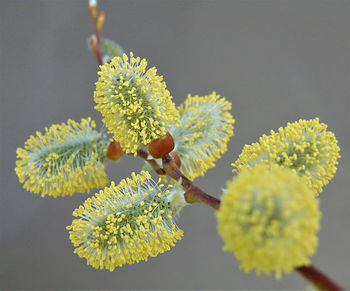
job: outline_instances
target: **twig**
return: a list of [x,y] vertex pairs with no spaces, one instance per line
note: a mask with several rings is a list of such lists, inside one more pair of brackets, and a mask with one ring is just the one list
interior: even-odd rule
[[166,173],[158,164],[156,160],[152,159],[148,159],[149,154],[146,150],[140,149],[138,149],[137,152],[137,156],[141,157],[144,160],[148,163],[149,163],[153,170],[159,175],[165,175]]
[[89,2],[88,6],[88,10],[91,17],[94,22],[95,27],[96,43],[92,40],[90,43],[91,48],[95,54],[99,66],[104,64],[103,63],[102,53],[101,46],[101,35],[104,23],[105,17],[105,15],[103,11],[99,12],[98,11],[97,3],[92,4]]
[[220,204],[220,200],[206,193],[202,190],[196,186],[185,176],[183,174],[178,168],[174,160],[168,154],[162,160],[163,164],[163,168],[168,175],[177,181],[181,178],[182,182],[182,186],[186,189],[185,200],[189,203],[203,203],[215,209],[219,209]]
[[96,26],[96,31],[95,29],[96,35],[96,41],[97,39],[95,53],[99,67],[101,65],[103,65],[102,53],[101,46],[101,32]]
[[328,290],[337,291],[346,290],[330,279],[330,278],[315,267],[312,265],[308,265],[310,266],[304,266],[296,268],[296,271],[309,281],[316,287],[321,290]]

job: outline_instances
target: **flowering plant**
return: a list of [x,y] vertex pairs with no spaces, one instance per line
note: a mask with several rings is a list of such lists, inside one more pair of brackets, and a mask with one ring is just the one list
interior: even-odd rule
[[[90,38],[89,46],[96,55],[100,69],[94,97],[96,104],[95,109],[101,112],[106,129],[96,130],[95,122],[88,118],[55,125],[45,130],[45,134],[38,132],[26,141],[24,147],[17,150],[16,172],[25,189],[38,194],[58,197],[105,187],[78,207],[73,214],[75,218],[67,228],[76,253],[94,267],[113,271],[116,267],[137,262],[167,251],[182,237],[183,233],[176,223],[176,218],[184,206],[196,203],[203,203],[215,209],[218,225],[218,232],[225,244],[224,249],[234,254],[241,262],[241,268],[245,271],[255,270],[257,274],[274,272],[277,278],[286,273],[296,270],[322,289],[342,289],[338,285],[311,265],[310,256],[316,252],[320,213],[317,197],[335,173],[339,152],[336,138],[319,119],[297,121],[261,137],[258,143],[246,146],[233,166],[236,174],[223,192],[221,201],[208,194],[193,184],[194,179],[205,174],[227,149],[227,143],[233,135],[234,119],[230,112],[231,103],[214,92],[206,96],[189,96],[183,105],[176,107],[163,79],[154,67],[147,69],[147,61],[132,54],[122,54],[121,48],[111,41],[100,38],[105,17],[103,12],[98,12],[96,3],[90,2],[89,11],[96,24],[96,35]],[[119,161],[125,153],[145,160],[144,170],[116,184],[112,181],[109,187],[105,169],[110,160]],[[151,177],[151,169],[161,176],[157,183]]]

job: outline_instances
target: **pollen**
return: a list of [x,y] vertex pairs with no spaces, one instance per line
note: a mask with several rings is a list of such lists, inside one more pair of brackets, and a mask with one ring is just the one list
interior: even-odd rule
[[80,123],[68,119],[67,123],[55,124],[50,127],[45,129],[45,133],[37,132],[35,136],[32,135],[25,143],[23,148],[17,148],[17,158],[15,171],[25,189],[36,194],[46,195],[55,197],[62,196],[71,195],[77,192],[89,192],[91,188],[100,187],[104,187],[108,182],[104,164],[106,152],[109,143],[108,139],[104,138],[100,131],[95,130],[95,122],[90,118],[82,119]]
[[279,165],[296,170],[298,174],[307,177],[308,184],[314,191],[316,196],[322,191],[322,187],[328,184],[329,180],[333,178],[337,168],[338,160],[340,157],[339,152],[340,148],[337,144],[337,140],[332,132],[327,131],[327,125],[319,122],[318,118],[311,120],[300,120],[293,123],[288,123],[286,127],[281,127],[277,132],[271,131],[271,135],[264,135],[260,138],[258,143],[254,143],[250,145],[246,145],[236,162],[233,164],[234,168],[234,172],[238,172],[247,167],[251,167],[259,163],[270,163],[271,161]]
[[291,272],[295,267],[310,264],[309,257],[314,254],[318,241],[316,234],[319,229],[320,212],[318,206],[318,201],[315,197],[312,190],[306,184],[306,177],[301,177],[293,170],[274,164],[270,165],[257,165],[250,169],[243,169],[234,180],[228,182],[227,187],[222,197],[220,208],[217,213],[218,231],[225,244],[223,250],[233,252],[241,263],[240,268],[247,272],[255,270],[257,274],[275,272],[276,278],[280,278],[281,274]]
[[184,103],[178,109],[180,113],[181,127],[174,126],[169,130],[175,141],[175,147],[174,151],[180,157],[181,163],[181,170],[191,181],[199,176],[204,175],[209,168],[215,167],[215,163],[227,150],[227,145],[230,138],[234,133],[233,128],[235,121],[230,112],[231,108],[231,103],[219,95],[214,92],[209,95],[201,97],[196,95],[194,96],[189,95]]
[[98,104],[94,108],[101,112],[105,124],[110,133],[114,134],[114,139],[118,141],[123,149],[127,153],[136,154],[138,148],[147,146],[151,141],[165,135],[169,127],[173,124],[179,125],[179,114],[176,109],[162,76],[157,75],[157,71],[155,67],[147,69],[147,61],[138,57],[136,59],[131,52],[129,57],[124,54],[123,57],[114,57],[111,62],[100,66],[99,77],[94,95],[95,102]]
[[[83,205],[78,208],[73,212],[73,216],[77,217],[67,229],[70,230],[70,238],[75,247],[75,251],[81,258],[85,258],[88,264],[95,268],[106,269],[112,271],[117,267],[127,264],[132,264],[155,256],[169,250],[183,235],[183,231],[179,229],[175,222],[174,213],[174,207],[165,195],[157,195],[162,191],[152,179],[147,171],[138,175],[133,174],[131,179],[124,179],[117,186],[112,182],[110,186],[102,190],[93,197],[86,200]],[[148,196],[141,195],[147,190]],[[182,197],[184,192],[182,189]]]

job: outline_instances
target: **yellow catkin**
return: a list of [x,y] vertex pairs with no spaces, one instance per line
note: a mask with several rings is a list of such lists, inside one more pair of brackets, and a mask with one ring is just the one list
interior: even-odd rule
[[[73,220],[72,225],[67,227],[70,232],[70,238],[75,247],[75,251],[81,258],[85,258],[88,264],[96,268],[105,269],[112,271],[117,267],[126,264],[132,264],[143,260],[147,261],[148,257],[153,257],[168,250],[182,237],[183,233],[177,226],[173,218],[174,210],[171,201],[169,191],[161,190],[153,180],[148,172],[141,172],[140,176],[132,173],[132,177],[121,181],[117,186],[112,182],[110,186],[102,190],[93,197],[86,200],[83,205],[78,208],[73,212],[74,217],[80,217]],[[183,189],[180,196],[183,196]]]
[[317,200],[314,196],[312,191],[306,184],[306,178],[297,176],[296,171],[273,164],[274,165],[257,165],[250,169],[242,170],[234,180],[229,182],[222,198],[220,207],[217,213],[218,231],[225,244],[223,249],[234,253],[241,263],[240,268],[247,272],[255,270],[257,274],[275,272],[277,278],[280,278],[281,274],[290,272],[296,267],[309,264],[309,257],[314,254],[318,241],[316,234],[319,229],[320,214]]
[[184,103],[178,109],[180,113],[181,127],[177,127],[173,126],[170,131],[175,141],[175,151],[181,159],[181,170],[188,178],[192,180],[199,176],[204,175],[208,168],[215,167],[215,163],[227,149],[227,144],[229,140],[233,135],[233,126],[235,121],[230,112],[232,104],[224,98],[214,92],[206,96],[193,96],[189,95]]
[[279,128],[278,132],[271,131],[270,135],[264,135],[260,138],[258,143],[254,143],[250,145],[246,145],[236,162],[232,164],[235,167],[234,172],[238,172],[245,168],[250,167],[259,163],[267,163],[274,162],[282,166],[294,169],[301,175],[307,177],[309,186],[313,189],[316,196],[322,191],[322,187],[328,184],[329,180],[332,179],[336,171],[339,157],[339,149],[336,138],[333,133],[327,130],[327,125],[320,123],[318,118],[311,120],[300,120],[293,123],[288,123],[286,127]]
[[146,71],[147,61],[138,57],[134,58],[132,53],[130,53],[130,58],[124,54],[123,57],[114,57],[111,62],[100,66],[99,78],[96,84],[96,90],[94,94],[94,99],[97,104],[95,108],[102,113],[104,123],[108,129],[114,136],[115,140],[119,141],[123,150],[127,153],[136,154],[138,148],[147,146],[152,140],[163,136],[173,123],[179,124],[179,114],[176,109],[165,83],[162,76],[156,75],[157,71],[155,67],[150,68]]
[[88,192],[91,188],[100,187],[104,187],[108,182],[104,164],[106,150],[109,142],[103,135],[103,133],[94,129],[96,126],[94,121],[90,117],[85,119],[83,118],[80,123],[70,120],[65,123],[52,125],[50,128],[45,128],[45,133],[37,132],[35,136],[32,135],[25,143],[23,148],[17,148],[16,174],[26,190],[38,194],[56,197],[61,196],[71,195],[77,192]]

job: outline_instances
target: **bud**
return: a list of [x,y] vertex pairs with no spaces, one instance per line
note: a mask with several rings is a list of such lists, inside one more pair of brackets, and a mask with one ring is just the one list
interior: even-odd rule
[[97,1],[95,0],[90,0],[88,3],[88,10],[90,15],[93,20],[95,20],[97,15]]
[[178,168],[181,168],[181,161],[179,157],[175,152],[172,152],[168,155],[172,158],[170,159],[173,159]]
[[97,39],[95,34],[91,35],[87,40],[87,46],[89,50],[96,54]]
[[16,166],[15,170],[20,182],[24,184],[24,188],[29,191],[35,193],[41,193],[41,196],[49,195],[54,197],[71,195],[77,192],[87,192],[92,188],[105,186],[108,182],[104,164],[107,147],[109,142],[103,132],[95,130],[95,123],[90,117],[86,119],[82,119],[80,123],[70,120],[65,123],[52,125],[49,129],[45,129],[45,134],[36,131],[36,136],[31,136],[25,143],[24,148],[18,148]]
[[105,269],[112,271],[117,267],[126,264],[132,264],[143,260],[147,261],[149,257],[153,257],[168,250],[182,237],[183,233],[177,226],[175,222],[175,215],[186,203],[183,198],[184,190],[178,185],[166,189],[164,185],[155,183],[148,172],[142,172],[139,176],[132,172],[132,177],[121,181],[117,186],[112,182],[110,186],[102,190],[93,197],[86,200],[83,205],[78,208],[73,212],[74,217],[80,217],[73,220],[72,225],[67,227],[70,232],[70,238],[75,247],[75,251],[81,258],[85,258],[88,264],[96,268]]
[[169,132],[168,132],[163,136],[150,142],[148,146],[149,153],[155,158],[162,158],[173,150],[175,146],[173,138]]
[[105,19],[105,15],[104,11],[100,11],[97,16],[95,26],[96,24],[96,30],[101,33],[104,25]]
[[113,141],[109,144],[109,145],[107,149],[107,153],[106,155],[110,160],[114,160],[118,161],[124,154],[124,153],[121,147],[119,142]]
[[273,164],[271,165],[257,165],[250,169],[244,169],[232,181],[228,182],[227,187],[222,197],[220,208],[217,213],[218,225],[218,231],[225,244],[223,250],[233,252],[241,263],[240,268],[247,272],[254,270],[259,274],[263,272],[267,274],[275,272],[278,279],[282,273],[289,273],[296,267],[310,264],[309,257],[315,253],[318,240],[316,234],[319,229],[319,221],[321,216],[318,206],[318,201],[314,196],[312,190],[307,186],[305,177],[301,177],[293,170]]

